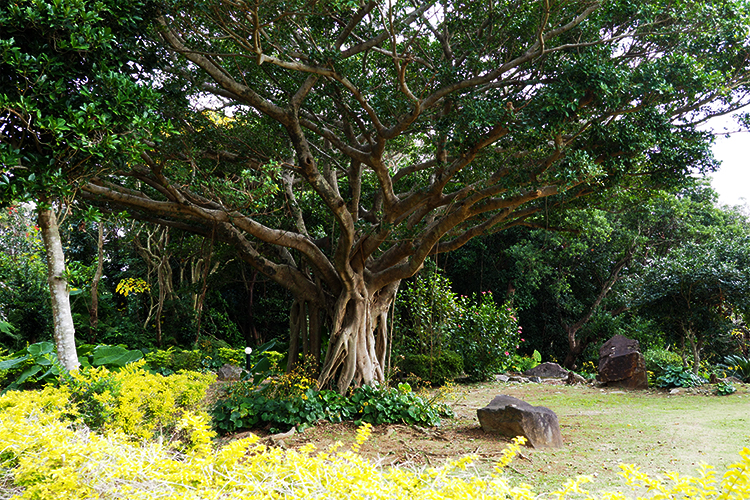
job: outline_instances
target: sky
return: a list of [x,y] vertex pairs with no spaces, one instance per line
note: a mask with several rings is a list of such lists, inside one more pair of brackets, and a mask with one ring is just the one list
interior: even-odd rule
[[[750,202],[750,132],[737,132],[728,137],[718,136],[713,148],[714,157],[721,161],[721,166],[719,170],[711,175],[713,188],[719,193],[719,204],[736,205],[743,205]],[[731,127],[730,121],[712,123],[713,131],[720,132],[726,127]]]
[[750,202],[750,133],[746,132],[734,133],[730,138],[718,137],[713,148],[714,156],[722,162],[720,169],[711,175],[713,188],[719,193],[719,204],[742,205]]

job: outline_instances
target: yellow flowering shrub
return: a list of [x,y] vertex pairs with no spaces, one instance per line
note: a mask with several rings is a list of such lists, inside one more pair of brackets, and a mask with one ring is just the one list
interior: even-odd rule
[[181,372],[167,376],[149,373],[143,369],[144,360],[129,364],[119,371],[111,371],[103,367],[71,372],[69,384],[72,400],[78,405],[83,421],[90,426],[108,431],[118,431],[131,436],[146,439],[153,437],[155,431],[162,431],[167,428],[174,428],[182,417],[183,410],[196,410],[204,396],[207,388],[215,379],[215,375],[195,372]]
[[[520,499],[529,500],[541,497],[528,484],[512,485],[503,475],[503,469],[517,452],[523,441],[517,438],[504,454],[494,473],[482,476],[470,467],[473,457],[463,457],[440,466],[415,470],[377,465],[357,454],[358,447],[370,436],[370,426],[361,427],[351,449],[342,449],[341,442],[325,450],[318,450],[310,443],[298,450],[269,448],[253,436],[214,448],[208,420],[199,414],[184,412],[177,426],[188,434],[187,445],[180,451],[158,441],[133,441],[118,432],[96,433],[76,425],[66,417],[70,410],[67,391],[49,388],[39,392],[9,393],[0,398],[0,489],[7,498],[46,500],[71,499],[180,499],[370,499]],[[750,449],[746,448],[740,454],[741,458],[719,480],[711,467],[703,466],[695,477],[669,474],[665,480],[651,479],[633,466],[623,466],[622,475],[633,490],[631,497],[622,493],[590,494],[582,486],[591,480],[586,477],[571,480],[559,490],[542,496],[546,498],[578,498],[615,500],[630,498],[741,499],[750,498]]]

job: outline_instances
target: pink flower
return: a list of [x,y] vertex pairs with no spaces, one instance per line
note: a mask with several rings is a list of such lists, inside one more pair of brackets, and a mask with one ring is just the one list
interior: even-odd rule
[[520,340],[521,342],[525,342],[525,339],[521,338]]
[[509,352],[507,351],[506,350],[504,354],[507,356],[509,356]]

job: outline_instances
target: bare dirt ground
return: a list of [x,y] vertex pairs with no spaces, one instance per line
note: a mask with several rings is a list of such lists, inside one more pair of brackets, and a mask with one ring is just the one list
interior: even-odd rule
[[[514,396],[536,406],[546,406],[557,413],[565,446],[558,449],[525,449],[507,470],[511,480],[533,484],[537,492],[554,490],[570,478],[580,475],[593,475],[596,481],[592,491],[624,489],[625,485],[617,475],[621,463],[638,464],[643,472],[656,475],[669,471],[692,474],[702,461],[715,466],[720,477],[726,466],[739,458],[738,452],[745,446],[750,446],[750,391],[747,385],[737,384],[738,390],[734,395],[719,397],[711,394],[712,386],[691,390],[680,389],[676,394],[655,390],[632,392],[588,386],[488,383],[457,387],[451,401],[456,417],[445,420],[438,428],[422,428],[403,425],[376,426],[369,441],[360,449],[362,454],[385,465],[434,466],[468,454],[476,455],[475,467],[479,473],[491,470],[510,438],[483,433],[475,412],[498,394]],[[348,446],[354,439],[356,428],[350,424],[322,424],[279,440],[275,445],[294,449],[310,442],[322,451],[338,440]]]

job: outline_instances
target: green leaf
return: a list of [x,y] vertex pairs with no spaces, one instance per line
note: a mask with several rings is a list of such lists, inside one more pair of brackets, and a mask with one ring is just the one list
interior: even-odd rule
[[122,367],[129,363],[141,359],[143,356],[142,352],[138,350],[129,350],[119,346],[98,346],[93,353],[92,366],[111,366]]
[[31,356],[37,357],[46,354],[50,354],[54,352],[54,344],[50,342],[41,342],[28,346],[27,351]]
[[24,371],[19,377],[16,381],[15,384],[19,385],[25,382],[26,380],[42,370],[42,366],[38,365],[33,365]]
[[0,370],[8,370],[18,365],[31,358],[31,356],[27,355],[25,356],[11,359],[0,362]]

